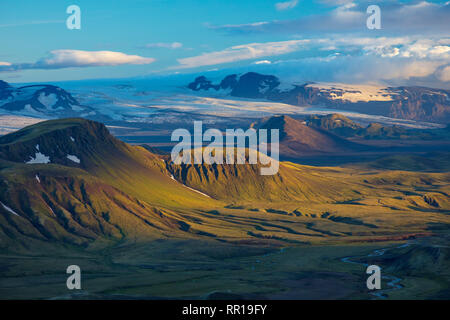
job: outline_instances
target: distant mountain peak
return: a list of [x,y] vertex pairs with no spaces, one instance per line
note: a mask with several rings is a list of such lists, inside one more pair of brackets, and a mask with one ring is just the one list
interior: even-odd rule
[[11,86],[6,82],[2,80],[0,80],[0,90],[3,89],[7,88],[11,88]]
[[258,129],[278,129],[280,138],[280,154],[289,157],[300,157],[314,154],[335,153],[344,152],[352,150],[359,150],[361,146],[321,129],[308,126],[306,121],[298,120],[286,115],[278,115],[263,119],[252,126]]
[[68,92],[57,86],[45,84],[34,85],[30,85],[19,87],[14,87],[3,81],[0,84],[0,109],[4,109],[19,114],[35,116],[56,116],[65,117],[78,116],[81,112],[86,114],[92,111],[88,106],[83,106]]
[[280,83],[277,77],[272,75],[265,75],[254,72],[248,72],[242,75],[232,74],[225,77],[222,80],[219,84],[214,84],[204,76],[199,76],[192,82],[188,84],[188,88],[195,91],[205,90],[207,91],[211,89],[216,91],[221,90],[228,90],[231,96],[254,98],[260,98],[264,96],[264,94],[276,88]]
[[209,90],[213,91],[226,90],[228,95],[236,97],[267,100],[305,107],[310,106],[317,106],[332,109],[345,110],[374,115],[381,115],[393,118],[438,122],[447,124],[450,120],[450,91],[448,90],[419,87],[391,87],[369,84],[361,84],[323,83],[308,82],[301,84],[281,82],[276,76],[260,74],[255,72],[248,72],[242,75],[231,75],[224,77],[220,83],[214,84],[204,76],[199,77],[187,87],[194,91]]

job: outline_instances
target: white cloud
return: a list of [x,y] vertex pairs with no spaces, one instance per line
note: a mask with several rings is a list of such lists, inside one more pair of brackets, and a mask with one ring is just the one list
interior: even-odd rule
[[276,3],[275,6],[277,10],[281,11],[291,9],[297,6],[298,2],[298,0],[290,0],[292,1],[280,2]]
[[211,25],[209,24],[205,24],[207,28],[214,30],[227,32],[241,33],[246,34],[244,33],[249,33],[257,31],[264,31],[265,26],[271,24],[271,22],[264,21],[260,21],[258,22],[242,24],[230,24],[218,26]]
[[404,61],[396,60],[386,60],[384,64],[386,68],[383,68],[384,72],[382,73],[375,71],[376,66],[372,64],[372,74],[378,75],[378,78],[385,80],[402,79],[407,80],[413,78],[427,77],[433,74],[442,63],[438,61],[426,61],[408,60]]
[[260,61],[255,61],[254,64],[269,64],[273,63],[269,60],[258,60]]
[[146,58],[135,55],[130,55],[119,52],[107,51],[93,51],[71,50],[63,49],[65,50],[53,50],[50,57],[41,60],[36,64],[52,68],[82,67],[97,66],[113,66],[127,64],[149,64],[156,60],[152,58]]
[[440,71],[438,73],[438,77],[441,81],[446,82],[450,82],[450,65],[449,65],[445,67]]
[[[427,65],[427,69],[432,65],[442,65],[450,59],[450,39],[445,38],[439,39],[420,39],[416,37],[338,37],[336,38],[318,38],[286,41],[262,43],[256,43],[234,46],[221,51],[206,53],[197,56],[179,59],[180,66],[177,68],[191,68],[203,66],[215,65],[245,60],[276,56],[296,51],[302,51],[305,57],[311,56],[327,60],[334,59],[341,54],[345,56],[349,55],[354,56],[362,55],[377,58],[382,58],[389,59],[394,57],[413,60],[419,62],[414,65],[418,74],[422,76],[425,72],[423,66]],[[254,64],[266,64],[274,62],[266,59],[254,62]],[[414,70],[411,65],[408,70]],[[404,74],[410,74],[409,71]]]
[[[215,26],[209,27],[215,30],[233,34],[266,33],[309,34],[325,32],[327,33],[352,32],[359,33],[365,29],[367,16],[366,10],[371,1],[348,1],[322,0],[334,7],[321,13],[303,16],[293,20],[277,20],[266,22],[262,25],[248,24]],[[415,1],[408,3],[397,0],[382,0],[375,3],[380,6],[382,13],[382,28],[383,32],[392,34],[399,32],[406,34],[413,34],[422,35],[426,34],[437,35],[447,34],[450,27],[450,19],[448,19],[450,12],[450,2],[440,3],[435,3],[424,1],[419,2]]]
[[32,69],[57,69],[77,67],[113,66],[130,64],[135,65],[149,64],[155,61],[155,59],[143,57],[136,55],[129,55],[121,52],[105,51],[88,51],[63,49],[61,50],[55,50],[51,51],[49,56],[41,59],[34,63],[4,64],[0,64],[0,71],[14,71]]
[[183,46],[183,44],[179,42],[175,42],[167,43],[160,42],[158,43],[150,43],[143,46],[145,48],[151,48],[149,49],[156,48],[160,48],[175,49],[182,48]]
[[433,40],[428,39],[426,40],[419,40],[413,43],[406,46],[400,50],[400,54],[406,57],[431,58],[435,58],[450,59],[450,46],[440,45],[436,44]]
[[217,51],[186,58],[178,59],[179,64],[181,65],[176,68],[192,68],[196,67],[214,65],[264,57],[269,56],[276,56],[292,52],[297,50],[304,44],[308,43],[310,40],[293,40],[289,41],[272,42],[262,43],[256,43],[234,46],[221,51]]
[[[346,77],[351,77],[363,79],[368,78],[375,81],[382,80],[408,80],[416,78],[438,77],[438,69],[444,65],[447,65],[450,58],[450,39],[420,39],[409,37],[381,37],[377,38],[362,38],[330,39],[322,40],[321,42],[334,46],[336,50],[346,53],[345,59],[339,59],[339,56],[334,56],[340,61],[345,61],[349,63],[347,75],[344,69],[340,71],[341,75],[346,74]],[[357,51],[352,53],[352,50]]]
[[[293,40],[293,44],[288,47],[289,51],[298,53],[289,55],[289,60],[278,57],[269,50],[260,54],[266,54],[267,59],[255,59],[252,63],[252,70],[258,72],[278,75],[283,79],[289,78],[294,81],[304,81],[357,83],[378,82],[391,85],[420,85],[447,88],[450,75],[449,65],[450,57],[450,38],[425,38],[417,36],[393,37],[337,37],[313,38],[305,40]],[[219,57],[225,56],[231,60],[236,61],[246,58],[255,58],[244,52],[227,49],[219,52]],[[211,64],[214,60],[208,60],[209,56],[201,56],[205,59]],[[273,42],[265,45],[269,48],[275,46]],[[246,47],[244,46],[232,47],[234,48]]]
[[[450,38],[425,38],[416,36],[394,37],[350,37],[313,38],[309,39],[262,43],[256,43],[236,46],[220,51],[213,52],[179,60],[180,65],[174,68],[191,68],[254,59],[252,63],[254,69],[262,73],[278,74],[282,78],[289,74],[297,81],[329,81],[355,83],[379,82],[400,85],[404,84],[447,87],[450,71],[447,67],[450,60]],[[296,57],[285,60],[275,57],[283,54],[297,52]],[[273,57],[270,59],[257,59],[262,57]]]
[[346,38],[326,39],[312,39],[311,43],[317,42],[325,44],[330,48],[337,50],[345,50],[347,47],[353,49],[358,48],[364,54],[371,54],[383,57],[396,57],[427,59],[450,59],[450,38],[434,39],[432,38],[424,39],[416,37],[377,37],[373,38],[365,37],[350,37]]
[[448,87],[441,82],[446,78],[443,71],[440,75],[438,70],[449,62],[439,61],[427,61],[401,57],[387,58],[379,56],[369,55],[352,56],[346,55],[332,55],[326,58],[318,57],[312,57],[299,59],[285,60],[279,60],[274,62],[270,65],[262,65],[254,66],[256,72],[267,73],[278,75],[281,79],[299,83],[312,81],[319,82],[332,82],[360,84],[369,83],[378,83],[394,85],[421,85],[443,87]]

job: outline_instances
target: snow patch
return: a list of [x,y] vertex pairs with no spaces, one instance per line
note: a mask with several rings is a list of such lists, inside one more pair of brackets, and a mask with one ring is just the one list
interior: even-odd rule
[[80,160],[77,156],[73,155],[69,155],[68,153],[67,157],[68,159],[79,164],[80,162]]
[[70,140],[73,142],[75,142],[75,139],[71,136],[70,135]]
[[[30,164],[45,164],[50,163],[50,159],[49,157],[45,155],[40,152],[36,152],[34,157],[31,157],[31,160],[30,160],[25,163]],[[37,147],[39,151],[38,144],[37,146]]]
[[211,198],[210,196],[195,189],[189,187],[183,184],[183,186],[189,189],[202,195],[206,197]]
[[17,216],[21,216],[18,214],[13,210],[12,209],[1,202],[0,203],[5,210]]
[[34,109],[30,104],[26,104],[24,108],[24,112],[25,110],[28,114],[32,115],[36,115],[37,116],[42,115],[42,113]]
[[282,92],[289,91],[295,88],[295,84],[294,83],[286,82],[282,82],[275,88]]
[[[189,187],[184,184],[181,184],[185,187],[191,190],[192,191],[196,192],[206,197],[211,198],[210,196],[195,189]],[[178,182],[174,177],[175,176],[171,175],[171,179]]]
[[38,98],[39,102],[43,105],[48,109],[52,109],[53,106],[57,103],[58,99],[56,95],[52,93],[53,94],[45,95],[45,93],[43,91],[39,96]]
[[388,88],[376,85],[353,85],[338,83],[314,83],[312,84],[308,84],[307,87],[313,87],[318,88],[321,92],[325,92],[329,94],[331,99],[336,100],[350,101],[354,103],[362,101],[366,102],[373,101],[393,101],[393,96],[397,94],[389,92]]
[[35,177],[39,184],[41,182],[39,177],[36,173]]

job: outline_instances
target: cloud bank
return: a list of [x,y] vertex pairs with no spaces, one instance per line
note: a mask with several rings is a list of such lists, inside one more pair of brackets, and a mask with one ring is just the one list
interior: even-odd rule
[[[388,82],[400,85],[406,83],[413,85],[428,85],[450,88],[450,1],[432,1],[415,0],[411,1],[391,0],[382,0],[374,2],[370,0],[318,0],[324,9],[315,14],[302,16],[296,19],[251,22],[242,24],[208,25],[210,29],[239,39],[245,37],[272,37],[277,36],[289,39],[303,39],[291,41],[304,41],[299,45],[290,47],[289,55],[283,56],[281,52],[277,57],[264,50],[255,58],[248,54],[236,54],[235,50],[226,49],[214,53],[223,57],[222,62],[227,62],[224,56],[228,57],[230,62],[256,58],[251,63],[252,68],[256,68],[262,72],[278,74],[282,79],[285,74],[304,81],[378,82]],[[366,20],[371,15],[366,12],[367,6],[377,4],[381,11],[381,30],[369,30],[366,25]],[[210,66],[214,61],[208,53],[201,56]],[[197,66],[203,65],[194,56],[187,61],[197,61]],[[288,8],[290,1],[282,2],[282,8]],[[272,63],[257,63],[263,57]]]
[[41,59],[34,63],[25,63],[0,65],[0,71],[14,71],[32,69],[52,69],[75,68],[85,67],[108,66],[127,65],[125,64],[139,65],[152,63],[156,59],[143,57],[136,55],[129,55],[121,52],[105,51],[89,51],[64,49],[62,50],[55,50],[51,51],[49,56]]
[[[276,73],[282,77],[292,75],[294,79],[305,81],[322,81],[355,82],[365,83],[370,82],[390,82],[399,84],[403,81],[415,81],[422,84],[431,83],[448,82],[450,78],[450,38],[428,38],[405,36],[407,37],[356,37],[316,38],[264,43],[255,43],[236,46],[220,51],[211,52],[179,60],[180,65],[175,68],[193,68],[216,65],[247,60],[253,60],[250,65],[260,68],[265,72]],[[266,59],[261,60],[262,57],[271,57],[270,61]],[[284,54],[290,54],[287,58]]]
[[280,2],[276,3],[275,6],[278,11],[281,11],[291,9],[297,6],[298,2],[298,0],[290,0],[292,1]]
[[254,43],[234,46],[221,51],[217,51],[208,53],[204,53],[200,55],[186,58],[178,59],[180,65],[174,68],[193,68],[203,66],[207,66],[233,62],[252,59],[269,56],[276,56],[292,52],[298,50],[301,46],[310,40],[292,40],[290,41],[271,42],[263,43]]
[[159,48],[174,49],[178,49],[183,47],[183,44],[179,42],[172,42],[170,43],[161,42],[157,43],[152,43],[146,44],[143,46],[141,47],[150,49]]
[[[340,5],[335,8],[324,13],[307,16],[292,20],[263,21],[261,22],[235,25],[209,26],[212,29],[229,34],[276,33],[295,34],[318,33],[363,32],[367,31],[366,26],[366,20],[368,16],[366,13],[367,5],[374,4],[373,1],[363,1],[358,3],[342,1],[337,1]],[[447,33],[450,29],[450,1],[443,3],[435,3],[424,1],[408,3],[403,3],[391,0],[385,0],[375,3],[381,7],[381,21],[382,32],[387,33],[418,34],[433,33],[433,35]]]

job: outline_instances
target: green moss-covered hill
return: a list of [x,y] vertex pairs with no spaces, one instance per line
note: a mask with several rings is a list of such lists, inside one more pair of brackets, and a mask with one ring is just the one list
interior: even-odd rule
[[[63,119],[41,122],[0,138],[0,250],[42,250],[49,244],[57,244],[93,247],[132,241],[148,241],[154,239],[187,239],[192,238],[240,243],[264,244],[268,242],[303,243],[346,241],[365,241],[397,239],[440,230],[449,224],[449,173],[435,173],[392,171],[380,171],[370,168],[319,168],[281,162],[277,174],[270,176],[260,176],[260,165],[174,165],[166,155],[156,155],[141,147],[131,146],[114,138],[103,124],[83,119]],[[430,222],[443,227],[430,229]]]

